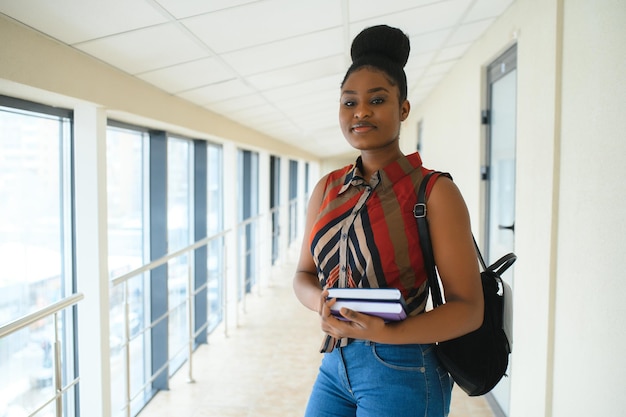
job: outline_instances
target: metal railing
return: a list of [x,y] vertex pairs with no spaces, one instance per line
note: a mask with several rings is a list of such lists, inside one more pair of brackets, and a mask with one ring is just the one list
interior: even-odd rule
[[[196,330],[195,315],[195,300],[198,295],[208,290],[209,279],[198,288],[194,286],[195,263],[194,254],[196,250],[213,242],[217,239],[222,239],[219,245],[221,259],[216,276],[221,281],[219,305],[219,310],[212,312],[219,315],[226,337],[231,326],[229,309],[236,314],[236,325],[239,325],[239,308],[246,314],[246,297],[254,289],[260,296],[260,289],[271,274],[263,268],[272,266],[272,256],[271,241],[282,242],[278,251],[281,258],[285,252],[285,240],[284,231],[280,229],[276,230],[272,228],[273,221],[283,222],[272,217],[285,207],[276,207],[269,212],[249,218],[237,224],[234,237],[235,246],[234,253],[228,253],[226,239],[232,231],[226,230],[198,241],[186,247],[168,254],[154,261],[110,280],[111,288],[122,286],[123,302],[123,340],[120,346],[125,360],[124,379],[126,383],[123,407],[115,412],[122,411],[128,417],[132,415],[132,403],[142,394],[151,389],[156,379],[169,369],[172,356],[158,369],[153,371],[135,392],[131,392],[131,341],[148,333],[157,325],[168,319],[172,310],[168,306],[168,311],[152,321],[139,331],[131,331],[130,281],[179,257],[187,255],[186,309],[187,327],[186,354],[188,381],[193,383],[193,353],[196,340],[201,333],[209,330],[209,316]],[[63,409],[63,394],[79,383],[79,376],[62,387],[61,343],[59,337],[57,314],[63,310],[76,304],[85,297],[81,294],[75,294],[45,308],[0,327],[0,339],[24,328],[45,317],[54,316],[54,387],[55,393],[53,397],[46,401],[28,416],[34,416],[50,404],[55,403],[56,417],[62,417]],[[232,285],[228,285],[229,267],[234,255],[236,274]],[[229,308],[226,303],[229,299],[238,304],[234,309]],[[292,212],[294,204],[293,200],[286,209]],[[287,229],[295,227],[291,224]],[[235,290],[235,294],[228,293]]]
[[75,305],[84,298],[83,294],[78,293],[65,298],[44,308],[24,316],[14,321],[0,327],[0,339],[26,328],[42,320],[52,316],[54,324],[53,365],[53,377],[54,395],[37,407],[28,417],[34,416],[54,402],[55,404],[55,417],[62,417],[63,409],[63,395],[80,382],[78,376],[64,386],[62,381],[61,344],[59,337],[59,325],[58,314],[64,310]]
[[[181,352],[174,352],[162,366],[153,373],[135,393],[131,392],[130,347],[131,341],[149,331],[157,325],[168,318],[175,307],[171,308],[139,332],[131,336],[130,313],[130,297],[129,284],[130,280],[163,265],[179,256],[188,255],[187,268],[186,298],[178,306],[185,302],[187,303],[187,373],[187,381],[193,382],[193,354],[196,337],[209,327],[209,319],[195,330],[195,299],[198,294],[207,289],[208,281],[198,288],[194,288],[194,265],[193,256],[196,249],[206,246],[216,239],[225,239],[232,230],[226,230],[222,232],[200,240],[192,244],[115,278],[110,282],[113,288],[123,285],[124,303],[124,335],[122,344],[126,365],[124,370],[126,386],[123,410],[128,417],[132,414],[131,403],[150,387],[159,376],[168,370],[172,358]],[[251,217],[237,224],[236,228],[235,251],[237,266],[235,281],[236,302],[241,306],[242,311],[246,313],[247,306],[246,301],[247,296],[254,288],[259,296],[263,277],[268,274],[263,267],[262,257],[268,241],[262,239],[263,231],[271,237],[271,212]],[[222,292],[219,313],[222,317],[224,333],[227,337],[231,319],[227,303],[229,299],[228,266],[229,255],[227,246],[224,241],[221,247],[222,262],[221,267]],[[235,324],[239,326],[239,309],[235,308]],[[266,226],[267,230],[262,229]]]
[[[170,309],[136,334],[131,336],[130,315],[130,302],[129,281],[134,278],[165,264],[170,261],[183,255],[190,255],[187,264],[186,301],[187,305],[187,355],[188,381],[193,383],[193,358],[194,342],[197,336],[207,329],[209,324],[208,319],[199,329],[195,329],[194,313],[195,309],[194,300],[197,295],[208,288],[208,281],[198,288],[194,288],[194,267],[193,256],[195,250],[207,245],[212,241],[218,239],[224,239],[231,230],[226,230],[200,240],[191,245],[168,254],[143,266],[115,278],[111,282],[113,288],[123,284],[124,302],[124,338],[122,344],[126,365],[124,370],[125,374],[125,403],[123,409],[127,417],[131,417],[131,403],[148,388],[152,385],[154,381],[169,369],[172,355],[133,395],[131,391],[130,352],[131,341],[141,336],[169,317],[173,309]],[[226,330],[228,323],[228,315],[225,303],[228,294],[226,285],[222,285],[222,294],[220,308],[224,318]],[[222,280],[226,282],[227,246],[223,244],[221,269]]]

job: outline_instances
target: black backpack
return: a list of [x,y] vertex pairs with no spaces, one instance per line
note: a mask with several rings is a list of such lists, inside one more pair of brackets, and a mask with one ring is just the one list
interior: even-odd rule
[[[479,396],[490,392],[506,373],[511,346],[505,332],[503,319],[504,315],[505,294],[510,294],[510,288],[501,278],[502,273],[508,269],[518,257],[512,253],[507,254],[487,268],[477,245],[474,241],[478,258],[483,269],[481,276],[484,298],[484,320],[480,328],[468,334],[448,341],[437,343],[436,352],[441,364],[448,371],[455,382],[470,396]],[[448,173],[432,172],[423,178],[418,191],[418,201],[413,212],[417,220],[420,239],[434,309],[444,303],[442,298],[434,260],[426,216],[425,190],[429,180],[433,174],[443,175],[452,178]]]

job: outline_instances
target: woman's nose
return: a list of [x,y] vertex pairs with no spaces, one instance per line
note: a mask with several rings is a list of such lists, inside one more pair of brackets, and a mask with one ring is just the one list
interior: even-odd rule
[[369,107],[365,104],[358,104],[354,110],[354,117],[358,119],[362,119],[371,116],[371,111]]

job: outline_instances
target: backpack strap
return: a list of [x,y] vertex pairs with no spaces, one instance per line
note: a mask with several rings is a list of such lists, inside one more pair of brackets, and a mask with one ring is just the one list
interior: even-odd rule
[[[434,175],[435,179],[442,175],[452,179],[450,174],[437,171],[432,171],[423,178],[420,184],[417,194],[417,201],[413,211],[417,221],[419,237],[423,255],[425,268],[428,279],[428,284],[430,289],[434,307],[444,304],[440,286],[436,271],[433,251],[430,236],[427,217],[426,192],[429,182]],[[480,263],[484,271],[493,272],[499,277],[516,261],[517,257],[513,252],[505,255],[489,266],[487,266],[474,236],[472,236],[477,256]]]
[[423,255],[425,268],[428,279],[428,284],[430,289],[434,307],[436,307],[443,304],[443,299],[435,268],[435,264],[427,219],[426,192],[430,179],[434,177],[435,180],[442,175],[452,179],[450,174],[437,171],[432,171],[424,176],[420,184],[417,194],[417,202],[414,207],[413,211],[417,221],[418,232]]

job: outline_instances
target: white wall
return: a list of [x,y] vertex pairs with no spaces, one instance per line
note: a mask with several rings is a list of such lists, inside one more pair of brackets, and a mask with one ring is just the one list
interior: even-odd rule
[[624,270],[626,226],[626,188],[624,160],[626,152],[626,4],[623,0],[567,0],[564,5],[562,101],[558,222],[558,249],[556,255],[556,273],[554,383],[553,416],[617,416],[626,413],[626,397],[623,392],[626,363],[623,346],[626,341],[626,327],[623,322],[626,317],[626,283]]
[[481,230],[483,204],[479,168],[483,159],[484,133],[478,120],[485,99],[485,67],[514,42],[518,45],[517,179],[515,251],[519,258],[515,266],[514,305],[515,350],[512,356],[511,417],[620,415],[626,407],[621,389],[624,385],[619,373],[626,368],[621,349],[626,337],[618,322],[626,313],[622,300],[626,287],[621,271],[622,248],[626,226],[623,216],[626,190],[621,174],[626,173],[621,161],[625,153],[626,73],[626,2],[619,0],[516,0],[503,16],[489,29],[422,105],[412,111],[411,124],[423,119],[423,158],[426,166],[451,172],[468,202],[476,234]]

